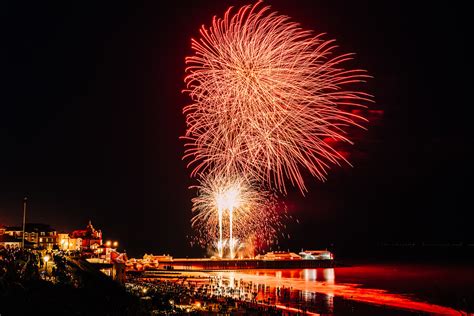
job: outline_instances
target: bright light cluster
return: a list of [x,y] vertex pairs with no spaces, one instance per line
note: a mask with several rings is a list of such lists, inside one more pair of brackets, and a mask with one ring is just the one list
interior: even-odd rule
[[198,187],[198,196],[192,199],[194,216],[192,220],[192,225],[199,233],[200,242],[204,247],[214,243],[218,256],[223,257],[227,248],[228,255],[233,258],[240,248],[254,242],[257,237],[266,245],[271,244],[282,226],[281,220],[286,214],[278,209],[276,199],[269,191],[258,190],[244,178],[236,176],[221,176],[211,176],[201,179]]
[[275,190],[285,194],[289,183],[303,193],[307,190],[302,173],[305,169],[316,178],[324,180],[331,165],[348,162],[331,144],[338,142],[352,143],[346,133],[348,126],[358,126],[365,119],[344,108],[363,107],[371,100],[371,96],[354,88],[356,83],[363,82],[369,77],[365,71],[357,69],[345,69],[342,65],[352,58],[351,54],[338,55],[334,53],[336,47],[335,43],[300,27],[298,23],[291,22],[289,17],[272,12],[268,6],[263,7],[259,3],[240,8],[235,14],[230,7],[222,18],[214,17],[211,27],[202,26],[199,39],[191,41],[194,55],[186,58],[185,91],[193,101],[182,110],[186,117],[185,156],[191,168],[191,176],[200,179],[199,196],[193,200],[195,214],[193,224],[205,225],[214,236],[219,234],[213,230],[224,209],[234,210],[232,215],[242,220],[234,225],[234,230],[244,237],[244,232],[255,231],[257,226],[266,221],[266,217],[259,217],[265,203],[266,190]]
[[243,7],[234,15],[228,10],[223,19],[214,17],[211,28],[202,27],[200,31],[202,37],[191,42],[196,55],[186,58],[186,91],[194,102],[184,108],[187,125],[185,158],[189,158],[193,176],[222,171],[231,174],[239,174],[257,180],[267,186],[285,193],[287,180],[302,191],[307,190],[301,173],[304,168],[316,177],[324,181],[330,164],[339,164],[346,159],[326,142],[326,138],[351,143],[343,128],[349,126],[357,126],[363,118],[341,109],[340,105],[361,106],[371,98],[367,94],[346,88],[351,84],[365,80],[368,76],[364,70],[345,70],[341,64],[351,59],[351,54],[335,55],[333,51],[336,47],[333,40],[323,40],[321,35],[313,36],[311,32],[302,29],[288,18],[269,11],[269,7],[259,8],[259,4]]

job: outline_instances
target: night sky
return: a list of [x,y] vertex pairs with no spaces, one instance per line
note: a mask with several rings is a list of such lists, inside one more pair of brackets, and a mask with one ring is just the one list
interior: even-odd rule
[[[184,86],[184,57],[191,54],[190,39],[197,36],[200,25],[209,23],[213,15],[222,15],[229,5],[240,6],[248,1],[173,1],[161,6],[156,0],[141,5],[131,1],[127,6],[113,2],[105,4],[77,2],[58,3],[9,1],[1,4],[0,97],[0,224],[20,225],[22,218],[22,198],[28,196],[28,221],[50,223],[55,229],[68,231],[84,227],[90,218],[96,227],[102,229],[106,239],[117,239],[130,255],[140,255],[144,252],[170,253],[176,256],[201,255],[203,251],[189,246],[192,191],[187,188],[194,183],[181,159],[184,144],[178,138],[186,131],[181,108],[190,101],[181,91]],[[470,41],[468,9],[455,2],[425,2],[416,6],[390,1],[275,1],[266,2],[279,12],[290,16],[304,27],[338,40],[340,53],[356,52],[356,66],[367,69],[373,77],[366,89],[376,97],[373,109],[383,111],[383,116],[369,125],[369,131],[358,134],[351,159],[355,167],[334,168],[325,184],[307,176],[309,191],[305,198],[295,191],[285,198],[290,214],[301,223],[290,222],[288,228],[291,238],[281,240],[280,249],[318,248],[342,244],[353,247],[389,241],[472,242],[472,223],[468,220],[472,207],[470,187],[473,175],[472,158],[472,57],[467,47]]]

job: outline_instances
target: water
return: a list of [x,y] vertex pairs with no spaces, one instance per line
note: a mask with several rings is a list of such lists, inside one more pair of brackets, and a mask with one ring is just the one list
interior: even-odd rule
[[340,267],[333,269],[254,270],[211,272],[225,293],[220,293],[244,299],[250,299],[295,310],[299,309],[318,314],[331,314],[340,315],[345,314],[372,315],[386,314],[397,315],[430,314],[461,315],[474,311],[474,271],[471,266],[449,265],[443,266],[407,264],[381,264],[377,265],[362,265],[351,267]]

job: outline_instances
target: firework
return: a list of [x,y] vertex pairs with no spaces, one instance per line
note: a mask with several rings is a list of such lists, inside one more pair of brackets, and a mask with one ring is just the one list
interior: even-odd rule
[[237,250],[245,243],[254,244],[250,239],[255,238],[264,240],[270,245],[282,227],[281,220],[285,213],[278,209],[275,197],[267,191],[257,190],[245,177],[216,175],[214,174],[201,180],[198,188],[198,196],[193,199],[193,211],[192,226],[200,233],[199,237],[203,245],[211,244],[217,240],[216,245],[218,256],[222,258],[227,247],[230,258],[234,258]]
[[338,55],[334,53],[336,46],[333,40],[324,40],[322,36],[303,29],[287,17],[270,11],[269,7],[261,7],[260,2],[252,6],[244,6],[235,13],[229,9],[222,18],[214,17],[211,28],[201,27],[200,38],[192,41],[193,56],[186,58],[186,92],[193,102],[184,108],[187,123],[185,159],[189,159],[193,177],[207,177],[219,173],[241,176],[284,193],[288,181],[304,193],[306,189],[301,171],[307,170],[315,177],[324,180],[331,165],[347,161],[326,139],[352,143],[346,134],[348,126],[358,126],[363,118],[341,108],[346,107],[361,107],[372,100],[370,96],[352,87],[355,83],[364,81],[368,76],[365,71],[356,69],[344,69],[343,64],[352,58],[351,54]]

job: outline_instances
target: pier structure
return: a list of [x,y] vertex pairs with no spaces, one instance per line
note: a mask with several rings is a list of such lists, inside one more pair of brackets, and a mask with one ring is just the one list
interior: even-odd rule
[[172,260],[160,261],[152,266],[140,264],[127,264],[127,271],[154,270],[234,270],[257,269],[293,269],[316,268],[330,268],[334,267],[334,260],[273,260],[251,259],[211,259],[189,258],[173,258]]

